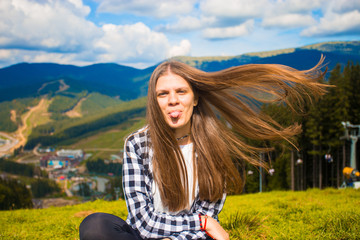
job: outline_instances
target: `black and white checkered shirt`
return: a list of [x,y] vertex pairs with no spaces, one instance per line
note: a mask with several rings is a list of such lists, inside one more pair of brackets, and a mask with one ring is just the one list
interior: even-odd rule
[[147,146],[147,142],[149,141],[146,128],[140,130],[129,136],[125,143],[123,169],[123,186],[128,212],[127,223],[137,231],[143,239],[161,239],[165,238],[178,239],[206,239],[206,235],[200,228],[199,214],[211,216],[216,219],[222,208],[226,198],[226,194],[224,194],[222,199],[216,202],[203,201],[199,200],[199,196],[196,197],[190,210],[179,214],[173,215],[166,213],[161,213],[155,212],[153,204],[152,188],[153,180],[151,164],[151,155]]

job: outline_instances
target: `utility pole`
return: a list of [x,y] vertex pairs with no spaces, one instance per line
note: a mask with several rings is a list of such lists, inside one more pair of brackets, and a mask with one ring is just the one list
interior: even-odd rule
[[294,150],[291,150],[291,190],[294,191],[295,189],[295,178],[294,163],[295,163],[294,158]]
[[[356,146],[357,142],[360,137],[360,125],[356,125],[352,124],[349,122],[342,122],[343,127],[344,125],[345,130],[345,134],[339,139],[343,139],[350,140],[351,142],[351,150],[350,167],[354,169],[357,169],[356,156]],[[351,133],[349,135],[349,128],[351,129]]]
[[[262,168],[262,167],[260,164],[259,171],[259,191],[261,194],[262,190],[262,171],[263,173]],[[262,153],[260,153],[260,160],[263,161]]]
[[114,200],[118,200],[119,199],[120,187],[115,187],[114,190],[116,195],[116,199]]
[[[360,137],[360,125],[354,125],[347,121],[348,122],[342,122],[345,131],[344,132],[344,136],[340,137],[340,139],[349,140],[351,141],[351,145],[350,164],[350,168],[348,168],[352,171],[356,171],[357,173],[358,174],[357,165],[356,150],[356,146],[357,142]],[[359,188],[360,186],[360,181],[356,181],[351,184],[353,184],[355,188]],[[347,183],[344,181],[342,187],[346,187]],[[345,171],[346,167],[344,167],[343,170],[343,176],[344,174],[345,176]],[[349,178],[352,178],[350,174]],[[359,177],[359,175],[355,176]],[[344,175],[344,179],[345,179],[345,177]]]
[[[316,162],[316,156],[314,153],[312,157],[313,163],[313,188],[316,188],[316,165],[317,167]],[[316,149],[314,143],[313,146],[313,151],[315,152]]]
[[[323,186],[322,182],[323,178],[322,173],[322,157],[321,155],[318,155],[319,165],[319,189],[322,189],[323,188],[322,184]],[[320,144],[320,154],[322,153],[322,147]]]

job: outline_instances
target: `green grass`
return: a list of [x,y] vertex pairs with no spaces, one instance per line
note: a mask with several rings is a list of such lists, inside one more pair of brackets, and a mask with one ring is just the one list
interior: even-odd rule
[[69,110],[73,108],[81,98],[85,96],[88,93],[85,91],[78,93],[67,93],[63,92],[64,95],[56,95],[53,100],[49,106],[48,111],[50,112],[61,113]]
[[[67,118],[62,120],[50,122],[32,129],[32,133],[29,137],[27,144],[25,148],[31,149],[40,141],[45,145],[69,146],[84,139],[108,130],[116,125],[121,123],[126,125],[130,118],[145,116],[146,98],[140,98],[135,100],[127,102],[122,102],[114,106],[112,106],[99,110],[91,115],[89,115],[79,118]],[[75,128],[80,134],[73,134]]]
[[80,108],[82,114],[87,115],[91,114],[95,111],[100,109],[104,109],[108,107],[115,106],[123,102],[121,100],[112,98],[112,97],[95,92],[96,93],[90,93],[86,100],[82,103]]
[[321,191],[317,189],[313,189],[305,192],[292,192],[276,191],[265,193],[230,197],[221,215],[223,225],[230,233],[232,239],[261,239],[265,238],[270,239],[358,239],[360,232],[360,210],[358,206],[360,205],[360,191],[351,189],[344,189],[340,190],[332,189],[328,189]]
[[135,131],[146,125],[145,124],[145,119],[143,118],[138,119],[133,119],[122,124],[112,127],[108,130],[104,130],[95,135],[83,138],[78,142],[69,146],[62,146],[65,147],[70,147],[74,149],[83,149],[85,152],[93,154],[92,159],[101,158],[109,159],[111,154],[118,154],[123,148],[125,139],[130,133]]
[[[234,196],[229,196],[219,217],[224,228],[230,233],[231,239],[359,239],[360,233],[360,191],[352,189],[329,189],[323,190],[313,189],[303,192],[290,192],[280,191]],[[0,212],[0,239],[78,239],[78,227],[83,218],[91,212],[106,212],[125,218],[127,214],[125,202],[121,200],[109,202],[98,200],[74,206],[58,207],[52,207],[47,209],[33,210],[17,210]]]
[[[113,114],[137,108],[146,106],[146,98],[140,98],[135,100],[127,102],[119,102],[118,104],[114,105],[104,108],[93,109],[90,115],[89,115],[88,109],[83,109],[81,106],[81,112],[85,116],[77,118],[65,118],[61,120],[51,121],[46,124],[39,126],[39,123],[37,128],[33,129],[36,136],[37,135],[42,135],[41,132],[48,132],[43,129],[53,129],[54,134],[60,133],[69,128],[86,124],[96,121],[100,119],[105,118],[110,115]],[[87,101],[85,100],[83,104]]]
[[115,150],[122,149],[124,145],[124,141],[127,136],[132,132],[140,128],[145,125],[145,121],[142,117],[141,119],[134,119],[122,124],[112,127],[108,130],[104,130],[93,136],[83,139],[77,143],[70,146],[77,148],[85,149],[98,148],[113,149]]

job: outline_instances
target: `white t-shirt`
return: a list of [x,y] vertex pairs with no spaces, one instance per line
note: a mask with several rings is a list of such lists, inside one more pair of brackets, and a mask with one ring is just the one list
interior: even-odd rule
[[[198,190],[197,179],[196,181],[195,196],[193,196],[194,179],[193,164],[193,145],[191,142],[190,144],[184,145],[180,145],[180,148],[184,158],[186,165],[187,174],[188,178],[189,190],[189,200],[188,204],[189,210],[192,205],[194,200],[194,199],[198,192]],[[155,181],[154,181],[152,185],[152,191],[154,202],[154,207],[156,212],[160,212],[171,213],[167,208],[163,206],[158,186]]]

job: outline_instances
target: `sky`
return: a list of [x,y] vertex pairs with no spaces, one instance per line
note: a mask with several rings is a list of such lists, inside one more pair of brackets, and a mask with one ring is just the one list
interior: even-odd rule
[[351,41],[360,39],[360,0],[0,0],[0,68],[21,62],[49,62],[82,66],[110,62],[140,68],[152,66],[168,58],[176,56],[234,56],[248,53],[298,47],[328,41]]

